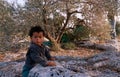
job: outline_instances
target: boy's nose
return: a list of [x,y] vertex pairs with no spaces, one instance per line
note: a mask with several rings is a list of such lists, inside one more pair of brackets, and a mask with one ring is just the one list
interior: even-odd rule
[[39,38],[36,39],[39,40]]

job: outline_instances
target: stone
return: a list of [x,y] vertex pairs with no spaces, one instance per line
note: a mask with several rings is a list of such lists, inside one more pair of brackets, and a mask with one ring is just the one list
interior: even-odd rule
[[24,62],[18,62],[20,63],[16,62],[2,62],[4,63],[0,63],[0,77],[21,77],[21,74],[22,68],[24,64]]
[[[30,70],[29,77],[120,77],[120,52],[112,51],[107,51],[103,52],[94,56],[90,57],[84,59],[79,57],[62,56],[58,56],[56,57],[57,61],[56,60],[57,66],[49,67],[51,66],[45,67],[43,67],[40,65],[39,64],[35,66],[35,67]],[[24,63],[24,61],[15,61],[13,62],[0,62],[0,77],[21,77],[21,74]],[[60,62],[57,62],[58,61]]]
[[30,72],[28,77],[92,77],[84,73],[77,73],[69,70],[65,68],[55,66],[53,67],[41,67],[41,65],[38,65],[34,67]]

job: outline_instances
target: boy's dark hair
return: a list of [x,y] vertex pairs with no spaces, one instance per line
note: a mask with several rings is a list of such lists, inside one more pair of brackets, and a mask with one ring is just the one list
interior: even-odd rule
[[29,35],[31,38],[34,32],[39,32],[37,33],[42,32],[43,32],[44,37],[45,35],[45,33],[43,29],[39,26],[34,26],[33,28],[32,26],[29,32]]

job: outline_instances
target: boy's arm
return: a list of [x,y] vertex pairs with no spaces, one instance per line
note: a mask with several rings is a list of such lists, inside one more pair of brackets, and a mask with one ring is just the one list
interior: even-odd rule
[[37,63],[39,63],[43,66],[45,67],[46,66],[55,66],[56,65],[53,61],[49,61],[45,60],[45,58],[41,56],[40,56],[38,52],[40,52],[36,49],[31,49],[30,56],[33,61]]
[[54,58],[50,55],[50,51],[46,48],[45,49],[45,54],[48,60],[53,60],[54,61],[56,59]]

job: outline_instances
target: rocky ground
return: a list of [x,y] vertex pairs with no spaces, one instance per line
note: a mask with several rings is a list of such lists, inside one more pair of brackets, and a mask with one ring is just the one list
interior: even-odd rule
[[[120,52],[115,50],[109,50],[103,51],[95,49],[90,49],[81,47],[76,50],[67,50],[63,52],[51,52],[52,55],[55,56],[56,60],[57,66],[53,67],[44,67],[44,68],[39,65],[35,66],[30,72],[29,77],[120,77]],[[0,77],[21,77],[21,71],[24,64],[24,58],[26,53],[26,49],[24,50],[20,50],[19,52],[15,53],[7,52],[9,53],[1,53],[0,56]]]

